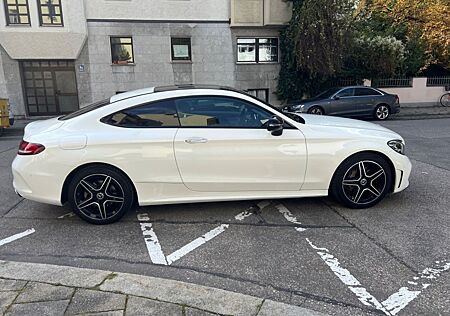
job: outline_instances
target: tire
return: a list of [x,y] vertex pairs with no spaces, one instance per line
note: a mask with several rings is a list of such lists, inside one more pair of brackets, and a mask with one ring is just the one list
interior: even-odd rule
[[388,105],[384,104],[379,104],[381,105],[377,105],[374,111],[374,113],[373,115],[376,120],[381,120],[379,121],[386,120],[387,120],[390,115],[390,108]]
[[310,108],[307,112],[308,114],[323,115],[324,115],[324,111],[321,107],[317,106],[314,106]]
[[361,153],[348,158],[340,165],[334,174],[330,188],[331,195],[339,202],[347,207],[357,209],[364,208],[368,208],[375,205],[383,199],[390,191],[392,187],[393,178],[391,168],[384,158],[378,155],[369,153]]
[[122,218],[127,212],[133,208],[135,197],[133,187],[129,179],[119,171],[105,166],[90,166],[79,171],[72,179],[68,187],[68,201],[74,212],[81,218],[89,223],[101,225],[108,224],[115,222]]
[[450,93],[445,93],[445,94],[441,96],[440,100],[440,104],[444,107],[446,107],[450,106]]

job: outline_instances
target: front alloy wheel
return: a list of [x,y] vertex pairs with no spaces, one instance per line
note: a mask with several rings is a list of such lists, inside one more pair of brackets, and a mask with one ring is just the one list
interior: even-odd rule
[[325,112],[321,108],[317,106],[313,106],[313,107],[309,109],[308,113],[310,114],[319,115],[323,115],[324,113]]
[[101,166],[102,167],[89,167],[80,171],[72,180],[69,186],[69,201],[75,213],[88,222],[96,224],[106,224],[114,222],[118,220],[132,207],[134,196],[129,180],[122,174],[118,171]]
[[332,195],[341,203],[351,208],[364,208],[372,206],[376,204],[383,199],[385,195],[389,192],[392,182],[392,176],[390,168],[387,162],[381,157],[376,154],[361,154],[351,157],[342,163],[334,175],[330,189]]

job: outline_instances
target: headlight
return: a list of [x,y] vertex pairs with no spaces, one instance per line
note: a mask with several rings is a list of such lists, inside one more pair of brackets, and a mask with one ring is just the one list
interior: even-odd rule
[[304,107],[304,104],[300,104],[302,105],[296,105],[292,106],[292,108],[295,112],[296,111],[302,112]]
[[402,140],[392,140],[387,143],[389,147],[390,147],[397,152],[401,154],[404,154],[405,150],[405,145]]

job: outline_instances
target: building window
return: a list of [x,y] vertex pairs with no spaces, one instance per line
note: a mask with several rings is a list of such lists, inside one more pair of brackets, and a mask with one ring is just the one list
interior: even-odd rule
[[264,63],[278,63],[278,38],[237,38],[237,62]]
[[134,64],[133,48],[132,37],[111,37],[111,42],[112,64]]
[[61,4],[61,0],[38,0],[38,6],[40,18],[40,26],[51,26],[53,25],[58,26],[62,26],[63,24],[62,9]]
[[30,18],[28,4],[28,0],[4,0],[5,9],[6,15],[6,19],[7,25],[30,25]]
[[269,89],[249,89],[247,90],[248,94],[252,95],[265,102],[269,102]]
[[191,39],[189,38],[171,38],[171,48],[172,60],[175,61],[191,61]]

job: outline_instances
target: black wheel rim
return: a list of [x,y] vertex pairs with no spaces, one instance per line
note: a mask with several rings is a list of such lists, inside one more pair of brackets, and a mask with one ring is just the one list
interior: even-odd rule
[[386,173],[382,166],[376,162],[368,160],[364,160],[354,164],[348,169],[343,178],[342,185],[343,193],[348,200],[359,205],[363,205],[371,203],[380,197],[384,191],[387,182]]
[[105,220],[109,219],[118,213],[122,208],[124,204],[124,192],[122,187],[116,179],[108,175],[102,174],[94,174],[84,177],[77,185],[74,194],[74,199],[77,209],[87,217],[97,220]]

